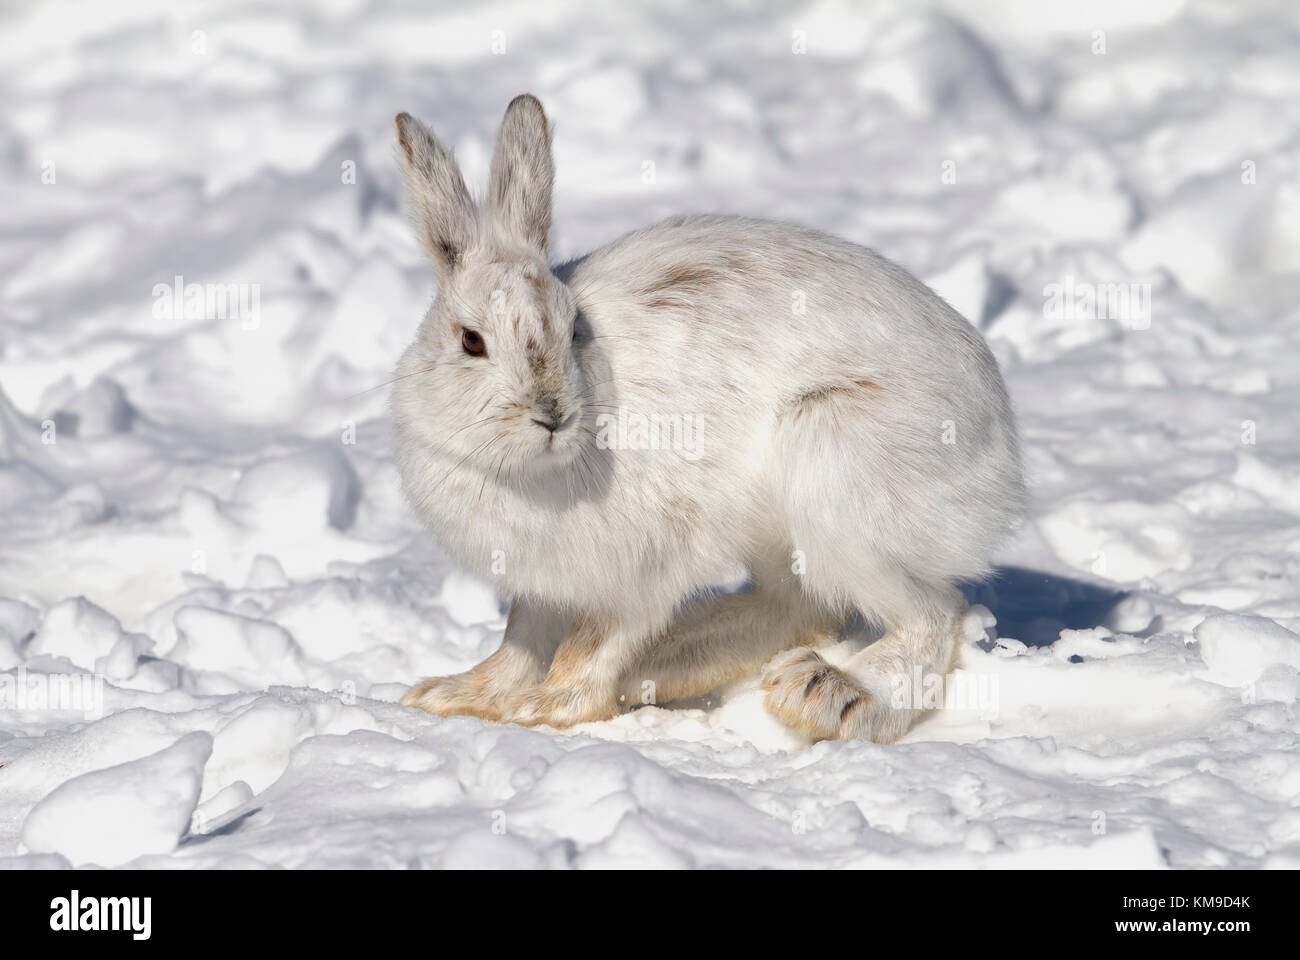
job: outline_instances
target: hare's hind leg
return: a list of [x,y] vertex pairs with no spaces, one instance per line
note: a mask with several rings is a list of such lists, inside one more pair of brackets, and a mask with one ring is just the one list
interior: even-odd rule
[[785,723],[814,739],[865,739],[887,744],[900,738],[920,716],[920,705],[898,694],[912,691],[918,672],[926,683],[932,676],[945,676],[951,671],[957,651],[964,603],[958,592],[935,591],[948,602],[935,607],[926,606],[900,618],[887,618],[885,635],[855,655],[841,669],[831,665],[813,650],[796,650],[776,657],[763,675],[768,708]]
[[963,522],[961,501],[949,473],[961,467],[954,447],[944,445],[937,425],[918,420],[908,400],[866,380],[846,382],[803,395],[784,413],[777,432],[780,478],[792,540],[804,557],[803,589],[832,608],[855,609],[886,632],[839,670],[812,651],[792,651],[774,658],[764,675],[768,708],[788,725],[816,739],[861,738],[890,743],[907,731],[919,712],[908,703],[894,705],[892,695],[906,678],[909,688],[915,673],[947,675],[954,655],[964,602],[952,584],[963,567],[973,567],[970,528]]
[[539,684],[546,675],[547,668],[570,626],[569,618],[536,607],[524,601],[516,601],[510,611],[502,643],[498,650],[474,668],[456,675],[428,678],[413,686],[401,702],[441,716],[465,715],[500,721],[519,691]]

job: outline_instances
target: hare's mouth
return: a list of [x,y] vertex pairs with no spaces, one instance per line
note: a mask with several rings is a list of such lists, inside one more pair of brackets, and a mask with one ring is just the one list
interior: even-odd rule
[[539,459],[551,461],[558,459],[568,459],[574,454],[577,416],[576,410],[562,419],[545,420],[541,418],[532,418],[530,432],[537,444],[536,455]]
[[548,446],[567,435],[577,418],[576,411],[562,417],[557,414],[548,417],[536,416],[531,417],[531,424],[538,428],[535,432],[541,435]]

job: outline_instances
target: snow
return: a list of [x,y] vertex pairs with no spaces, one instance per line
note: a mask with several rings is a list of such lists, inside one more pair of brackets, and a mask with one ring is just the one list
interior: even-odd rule
[[1193,631],[1210,676],[1219,682],[1229,685],[1246,685],[1255,683],[1268,671],[1290,675],[1294,687],[1294,679],[1300,668],[1300,637],[1267,618],[1226,613],[1208,616]]
[[[1052,866],[1300,866],[1300,422],[1300,215],[1298,20],[1288,5],[1129,0],[1074,7],[1009,0],[929,6],[907,3],[548,4],[236,3],[144,1],[10,6],[0,32],[0,570],[0,865],[269,866]],[[489,587],[454,569],[418,527],[397,489],[385,403],[391,370],[434,290],[401,208],[390,120],[405,108],[452,142],[471,183],[483,186],[494,128],[508,99],[526,89],[540,96],[557,125],[556,256],[566,258],[671,212],[725,211],[796,220],[871,245],[921,275],[982,329],[1002,363],[1021,421],[1034,505],[990,583],[972,588],[963,666],[977,696],[937,711],[897,745],[802,742],[763,711],[756,678],[690,704],[653,706],[563,733],[431,717],[396,704],[413,679],[468,668],[499,643],[505,613]],[[852,635],[826,655],[841,663],[862,640]],[[1107,309],[1108,283],[1129,298]]]
[[213,739],[207,733],[193,732],[158,752],[141,759],[93,771],[64,782],[36,804],[23,822],[22,844],[35,853],[58,853],[72,861],[114,865],[124,863],[143,855],[170,853],[189,827]]

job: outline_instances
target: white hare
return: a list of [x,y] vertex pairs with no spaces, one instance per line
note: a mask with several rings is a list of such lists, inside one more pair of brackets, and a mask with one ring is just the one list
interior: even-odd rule
[[[953,663],[964,605],[955,582],[986,573],[988,553],[1016,519],[1023,497],[1015,427],[998,365],[976,331],[918,280],[866,248],[782,223],[718,216],[674,217],[556,268],[548,262],[553,172],[548,121],[538,100],[525,94],[509,104],[496,142],[486,200],[474,203],[448,150],[407,113],[395,118],[415,222],[435,269],[439,295],[399,364],[392,401],[399,468],[408,497],[454,561],[497,586],[512,603],[501,649],[467,673],[419,682],[402,701],[433,713],[560,727],[610,717],[632,706],[693,696],[762,671],[767,707],[786,724],[815,739],[862,738],[888,743],[905,732],[919,711],[890,702],[896,678],[948,673]],[[832,641],[855,611],[884,633],[840,669],[829,665],[813,648]],[[720,595],[709,588],[747,570],[750,589]]]

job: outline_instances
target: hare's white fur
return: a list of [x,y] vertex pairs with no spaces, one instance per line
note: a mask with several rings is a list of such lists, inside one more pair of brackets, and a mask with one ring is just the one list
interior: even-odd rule
[[[416,223],[438,273],[439,295],[399,365],[393,397],[399,469],[410,500],[455,562],[497,585],[513,604],[502,649],[471,672],[421,682],[405,701],[433,712],[560,726],[609,716],[631,704],[695,695],[763,668],[769,709],[808,736],[893,740],[916,716],[889,703],[895,677],[949,671],[963,606],[956,582],[986,573],[988,554],[1020,512],[1023,496],[1013,416],[995,360],[972,326],[908,272],[857,245],[786,224],[719,216],[677,217],[628,235],[578,260],[552,269],[547,261],[552,176],[549,126],[537,100],[520,96],[506,110],[484,206],[474,206],[449,153],[417,121],[401,114],[398,127]],[[833,637],[855,611],[884,632],[841,670],[807,649]],[[683,427],[652,450],[615,427],[649,422]],[[752,589],[718,597],[707,592],[740,569],[749,572]]]

